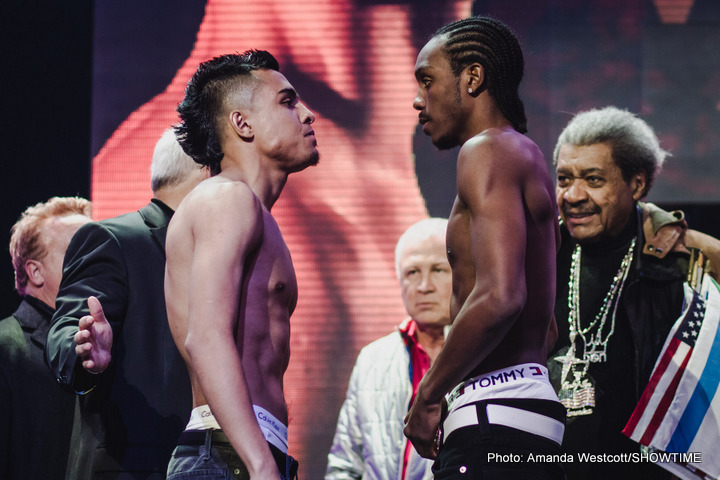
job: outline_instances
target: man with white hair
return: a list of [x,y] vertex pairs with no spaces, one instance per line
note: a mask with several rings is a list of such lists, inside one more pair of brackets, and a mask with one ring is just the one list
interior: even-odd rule
[[75,235],[68,248],[55,314],[46,347],[46,360],[60,383],[80,394],[80,423],[73,433],[67,478],[108,480],[142,474],[144,479],[164,479],[171,452],[184,425],[191,403],[190,384],[183,361],[173,342],[167,319],[163,287],[165,263],[165,235],[170,218],[184,196],[209,174],[179,148],[173,129],[168,129],[159,140],[154,151],[151,173],[152,201],[136,212],[86,225]]
[[445,330],[450,324],[451,272],[445,249],[446,219],[429,218],[412,225],[398,240],[395,253],[396,269],[404,305],[409,316],[390,334],[364,347],[358,357],[350,379],[347,396],[339,415],[335,437],[328,458],[326,480],[354,479],[415,480],[432,478],[431,461],[420,457],[403,434],[404,419],[414,399],[420,381],[443,346]]
[[[577,113],[560,134],[554,152],[557,179],[556,194],[560,212],[562,241],[557,260],[557,294],[555,308],[559,336],[549,365],[552,381],[569,412],[563,450],[577,459],[580,453],[617,455],[639,453],[641,448],[622,433],[646,385],[669,331],[681,313],[684,295],[683,287],[691,259],[690,249],[701,250],[716,269],[720,262],[720,244],[716,239],[689,229],[682,212],[667,212],[642,200],[649,192],[667,154],[660,146],[654,131],[645,121],[628,111],[610,106]],[[597,479],[620,478],[665,479],[671,475],[649,462],[577,462],[564,464],[568,479]]]

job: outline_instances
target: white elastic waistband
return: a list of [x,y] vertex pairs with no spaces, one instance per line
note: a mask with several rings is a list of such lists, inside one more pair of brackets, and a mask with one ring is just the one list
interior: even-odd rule
[[[488,424],[501,425],[544,437],[560,445],[562,441],[564,432],[564,423],[548,416],[518,408],[504,405],[492,404],[486,404],[486,412]],[[443,441],[448,438],[451,433],[460,428],[479,424],[478,411],[477,406],[473,404],[457,409],[448,415],[443,424],[442,432],[443,436]]]
[[446,396],[449,412],[474,402],[496,398],[531,398],[558,401],[558,398],[548,378],[548,371],[546,367],[535,363],[527,363],[505,368],[477,376],[461,383]]
[[[286,455],[288,450],[288,432],[287,427],[269,412],[260,406],[253,405],[254,412],[264,437],[267,441],[279,449]],[[216,429],[220,430],[221,428],[207,404],[193,408],[186,430],[199,430]]]
[[257,419],[266,440],[270,443],[274,445],[284,453],[287,454],[288,448],[288,430],[286,426],[265,409],[256,405],[252,405]]
[[193,408],[186,430],[195,430],[220,429],[220,426],[212,413],[208,405],[204,405]]

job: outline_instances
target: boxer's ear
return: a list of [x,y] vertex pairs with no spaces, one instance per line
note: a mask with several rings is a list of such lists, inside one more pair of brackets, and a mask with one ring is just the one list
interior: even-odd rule
[[230,123],[231,127],[240,138],[246,141],[252,140],[254,136],[253,130],[251,126],[247,121],[246,115],[239,111],[235,110],[229,113]]

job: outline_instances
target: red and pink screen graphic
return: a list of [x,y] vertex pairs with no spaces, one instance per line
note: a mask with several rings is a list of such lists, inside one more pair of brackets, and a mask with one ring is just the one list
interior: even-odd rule
[[[299,302],[291,321],[291,360],[284,382],[290,413],[290,454],[300,459],[301,471],[321,473],[354,359],[362,346],[390,332],[405,316],[395,272],[394,249],[398,237],[410,225],[428,215],[415,173],[412,143],[418,114],[411,107],[417,88],[413,73],[418,46],[412,32],[416,15],[410,2],[306,1],[302,2],[209,0],[191,53],[165,90],[132,112],[106,141],[92,162],[92,197],[96,219],[107,218],[140,208],[151,198],[149,168],[154,146],[163,131],[178,121],[175,108],[182,99],[186,83],[201,62],[222,54],[262,48],[271,52],[317,119],[314,126],[321,155],[319,166],[292,175],[273,211],[292,254],[299,285]],[[436,2],[445,6],[435,17],[436,24],[470,15],[470,1]]]

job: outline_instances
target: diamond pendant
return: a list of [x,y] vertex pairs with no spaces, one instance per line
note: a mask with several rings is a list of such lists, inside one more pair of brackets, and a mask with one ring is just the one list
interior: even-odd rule
[[592,414],[595,403],[595,393],[594,388],[587,379],[576,385],[563,385],[558,394],[560,401],[566,408],[568,417],[587,415]]
[[562,380],[561,387],[558,393],[559,400],[567,408],[567,417],[586,415],[592,414],[595,403],[595,392],[594,387],[586,376],[589,364],[589,359],[580,360],[574,356],[574,352],[572,349],[564,356],[554,358],[563,364],[562,371]]
[[585,352],[584,359],[585,361],[593,363],[605,362],[607,358],[605,351],[593,349]]

